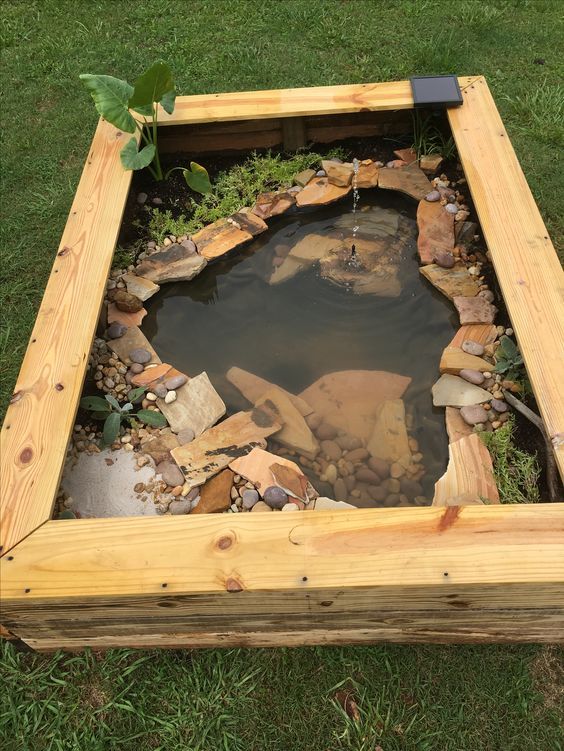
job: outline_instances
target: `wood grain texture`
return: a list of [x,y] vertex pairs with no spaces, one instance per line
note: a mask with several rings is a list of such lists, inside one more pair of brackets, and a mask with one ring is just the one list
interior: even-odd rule
[[564,273],[485,80],[481,77],[463,89],[463,106],[447,110],[452,131],[484,235],[540,411],[553,444],[560,473],[564,479],[564,401],[562,387],[562,374],[564,370]]
[[68,439],[76,412],[86,370],[90,350],[132,174],[121,167],[119,153],[127,136],[101,120],[95,134],[65,228],[0,436],[2,467],[0,486],[0,550],[3,554],[50,517],[64,461]]
[[453,499],[460,499],[463,495],[468,500],[472,499],[477,502],[484,498],[491,503],[499,503],[499,495],[494,477],[491,456],[478,434],[473,433],[449,444],[449,461],[447,469],[443,476],[436,482],[433,502],[433,506],[448,506],[452,504]]
[[[170,115],[159,108],[159,124],[164,125],[178,125],[194,123],[276,118],[372,111],[413,109],[413,100],[409,81],[371,83],[317,87],[199,95],[177,97],[174,112]],[[471,83],[474,76],[458,78],[462,88]]]

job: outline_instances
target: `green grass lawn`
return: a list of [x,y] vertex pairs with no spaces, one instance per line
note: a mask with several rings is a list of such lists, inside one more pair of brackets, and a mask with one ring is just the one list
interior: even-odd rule
[[[135,0],[8,0],[2,5],[1,210],[1,409],[6,408],[96,122],[92,101],[77,79],[80,72],[102,72],[130,79],[160,56],[173,65],[180,94],[401,79],[416,73],[486,74],[530,184],[555,243],[562,246],[562,167],[557,158],[564,142],[561,40],[564,34],[561,2],[546,0],[464,0],[439,2],[431,0]],[[564,748],[557,721],[562,715],[562,652],[531,647],[413,647],[140,653],[115,651],[103,656],[39,657],[19,654],[4,646],[0,739],[4,751],[119,749],[306,751],[418,749],[465,751],[556,750]],[[360,709],[360,721],[353,722],[333,703],[336,687],[346,680]]]

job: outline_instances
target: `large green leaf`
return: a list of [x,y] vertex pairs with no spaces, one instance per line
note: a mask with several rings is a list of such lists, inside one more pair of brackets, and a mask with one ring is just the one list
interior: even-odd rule
[[134,170],[139,170],[148,166],[154,159],[156,151],[154,144],[149,144],[139,151],[137,142],[135,138],[131,138],[121,151],[120,156],[122,165],[125,169]]
[[113,443],[119,435],[120,421],[120,415],[113,411],[106,419],[103,428],[103,441],[105,445],[109,445]]
[[90,92],[98,112],[101,116],[116,127],[123,131],[133,133],[136,127],[134,118],[128,110],[128,102],[134,90],[127,82],[110,76],[103,75],[81,74],[80,78]]
[[174,111],[176,94],[174,88],[173,90],[166,92],[161,99],[160,103],[165,111],[170,115]]
[[120,411],[121,407],[119,403],[116,398],[109,394],[105,394],[105,398],[108,402],[115,410]]
[[139,111],[143,114],[147,114],[147,107],[154,102],[161,102],[166,93],[169,95],[167,99],[167,106],[170,101],[170,92],[174,93],[174,84],[172,72],[168,65],[161,60],[155,63],[135,81],[133,93],[130,97],[128,104],[130,108]]
[[80,401],[80,407],[85,410],[101,412],[107,412],[111,411],[111,407],[107,401],[101,397],[97,396],[85,396]]
[[190,164],[190,169],[184,169],[183,174],[186,182],[191,189],[199,193],[204,194],[211,192],[212,188],[208,172],[204,167],[192,161]]
[[159,412],[151,410],[141,410],[137,412],[136,417],[142,422],[151,426],[156,427],[163,427],[167,425],[167,421],[165,417]]
[[127,395],[128,400],[133,403],[139,400],[144,394],[147,388],[144,387],[138,387],[129,391]]

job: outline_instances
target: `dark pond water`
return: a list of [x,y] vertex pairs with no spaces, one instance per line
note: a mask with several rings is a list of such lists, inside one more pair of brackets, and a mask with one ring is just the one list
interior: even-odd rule
[[[415,202],[396,194],[378,190],[362,192],[357,216],[353,217],[350,198],[325,208],[298,210],[270,221],[270,229],[243,250],[209,266],[193,281],[163,286],[160,292],[146,304],[148,312],[142,327],[163,360],[193,376],[205,370],[231,412],[250,406],[224,377],[230,366],[238,366],[298,394],[326,372],[361,369],[390,371],[413,379],[403,398],[412,428],[409,434],[417,440],[427,473],[419,480],[423,493],[430,501],[434,482],[445,471],[448,453],[443,410],[432,408],[431,387],[437,378],[440,354],[454,333],[455,319],[451,305],[419,275],[416,253]],[[269,284],[275,263],[283,263],[285,253],[310,234],[342,236],[349,245],[353,226],[357,224],[359,243],[364,239],[388,243],[390,248],[380,257],[392,263],[396,296],[387,297],[374,294],[355,294],[353,288],[323,277],[317,262],[279,284]],[[379,502],[371,504],[364,488],[362,505],[383,505]]]

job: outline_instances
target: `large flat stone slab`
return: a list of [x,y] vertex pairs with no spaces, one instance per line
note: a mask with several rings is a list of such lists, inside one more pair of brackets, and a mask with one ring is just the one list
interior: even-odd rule
[[[398,297],[401,292],[401,284],[399,280],[399,254],[394,254],[389,242],[381,238],[349,237],[331,251],[329,255],[320,260],[320,273],[323,278],[341,286],[346,286],[356,294],[371,294],[383,297]],[[353,244],[355,249],[354,256],[352,250]]]
[[447,406],[458,407],[468,406],[488,402],[493,398],[490,392],[478,386],[471,384],[458,376],[444,373],[432,387],[433,403],[434,406],[443,407]]
[[297,274],[313,263],[309,261],[304,261],[287,256],[283,261],[282,264],[274,269],[269,279],[269,285],[275,285],[284,282],[292,278]]
[[447,471],[435,484],[435,491],[432,506],[466,505],[483,502],[494,503],[499,503],[499,495],[493,473],[492,461],[489,452],[476,433],[462,438],[449,445],[449,460]]
[[[208,260],[214,259],[223,255],[245,243],[250,241],[256,234],[243,227],[241,223],[237,223],[234,219],[221,219],[203,228],[193,235],[192,239],[195,244],[201,256]],[[267,224],[263,222],[264,230],[267,229]],[[256,217],[258,221],[261,218]]]
[[404,193],[417,200],[421,200],[432,188],[431,183],[420,168],[415,163],[408,166],[397,168],[380,168],[378,175],[378,187],[389,190],[395,190]]
[[391,463],[408,460],[411,455],[405,418],[405,406],[402,399],[386,400],[378,407],[373,432],[366,446],[372,456]]
[[326,205],[341,199],[350,193],[352,189],[351,184],[345,187],[341,187],[331,184],[327,177],[316,177],[307,184],[296,196],[296,203],[298,207],[322,205]]
[[471,341],[476,342],[485,346],[494,342],[497,336],[496,326],[492,324],[476,324],[472,325],[464,325],[459,328],[449,345],[451,347],[462,347],[463,341]]
[[234,366],[227,371],[226,377],[229,382],[236,387],[251,404],[256,404],[266,392],[275,389],[286,395],[303,417],[307,416],[315,410],[304,399],[288,392],[281,387],[266,380],[254,374]]
[[206,259],[195,253],[189,247],[176,243],[154,253],[144,259],[136,268],[136,275],[160,284],[179,281],[189,281],[201,272],[207,263]]
[[356,179],[356,184],[357,188],[367,189],[377,187],[378,183],[379,167],[376,163],[371,160],[364,160],[360,163]]
[[451,253],[454,247],[454,219],[453,215],[445,211],[444,207],[438,202],[430,202],[423,200],[418,204],[417,215],[418,234],[417,246],[421,264],[431,264],[438,253],[446,252]]
[[450,269],[446,269],[434,264],[430,264],[419,268],[420,272],[433,286],[447,297],[451,301],[457,296],[473,297],[477,295],[479,291],[479,285],[473,276],[469,274],[465,266],[458,265]]
[[142,332],[137,326],[130,326],[123,336],[119,338],[109,340],[107,343],[109,347],[126,366],[133,364],[129,358],[129,353],[136,349],[145,349],[150,353],[151,357],[150,363],[161,363],[160,359],[148,340]]
[[115,323],[119,323],[128,327],[139,326],[147,313],[146,309],[142,307],[139,311],[133,312],[128,312],[120,310],[115,303],[112,302],[108,304],[107,311],[107,320],[108,324]]
[[264,193],[259,196],[252,210],[255,215],[264,220],[284,213],[292,207],[296,202],[294,194],[284,191],[274,192]]
[[266,488],[276,483],[271,467],[276,464],[285,466],[292,470],[299,475],[304,475],[298,464],[257,447],[245,456],[236,459],[229,464],[231,470],[253,483],[261,496]]
[[287,395],[278,389],[270,389],[257,401],[256,406],[261,406],[272,412],[274,419],[284,427],[274,435],[275,440],[282,445],[299,453],[309,458],[315,457],[319,451],[319,444],[303,417]]
[[442,352],[439,368],[441,374],[445,373],[458,374],[462,369],[476,370],[482,372],[491,371],[493,366],[482,358],[464,352],[461,348],[449,346]]
[[127,273],[122,276],[122,281],[126,284],[127,292],[134,295],[142,301],[145,301],[151,297],[159,291],[160,286],[148,279],[132,273]]
[[207,373],[203,372],[190,380],[184,385],[177,389],[177,396],[176,400],[168,404],[162,399],[157,399],[157,405],[165,416],[173,432],[177,433],[184,429],[189,427],[197,437],[217,422],[226,412],[226,406],[208,378]]
[[300,395],[324,421],[329,423],[366,443],[373,432],[378,406],[388,400],[401,398],[412,380],[408,377],[384,371],[356,370],[349,370],[326,374],[302,392]]
[[452,299],[458,312],[461,325],[476,324],[492,324],[498,311],[495,306],[482,297],[473,297],[457,296]]
[[354,172],[353,164],[336,162],[331,160],[322,160],[321,164],[322,168],[326,173],[328,179],[331,184],[341,187],[346,187],[350,185],[352,181]]
[[287,257],[306,263],[312,263],[325,257],[342,244],[342,239],[331,235],[324,235],[312,233],[300,239],[291,249]]
[[250,412],[239,412],[212,428],[206,431],[189,443],[172,450],[171,454],[181,469],[190,488],[201,485],[208,479],[227,467],[234,459],[247,454],[257,446],[262,448],[266,446],[265,438],[279,430],[281,426],[273,421],[268,414],[258,407]]

